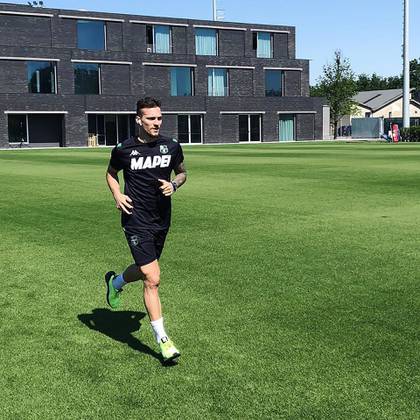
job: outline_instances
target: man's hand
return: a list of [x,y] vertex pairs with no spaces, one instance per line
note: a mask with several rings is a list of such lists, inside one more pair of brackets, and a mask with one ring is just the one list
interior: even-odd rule
[[158,179],[158,181],[162,184],[159,188],[163,194],[163,195],[167,196],[171,196],[175,191],[174,187],[172,183],[162,179]]
[[132,200],[128,196],[121,193],[119,194],[114,195],[114,199],[116,203],[116,207],[121,211],[122,211],[127,214],[132,214],[131,209],[133,209],[132,202]]

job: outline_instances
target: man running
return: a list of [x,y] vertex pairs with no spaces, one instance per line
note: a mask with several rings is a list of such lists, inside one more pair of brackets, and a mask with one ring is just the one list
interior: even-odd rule
[[[142,279],[144,283],[144,301],[155,337],[160,347],[164,361],[176,361],[180,354],[165,332],[158,289],[160,282],[160,268],[158,263],[170,225],[171,213],[171,195],[185,183],[187,177],[182,149],[176,140],[161,136],[159,133],[162,122],[161,105],[160,101],[154,98],[147,97],[137,102],[136,122],[139,134],[120,143],[112,150],[110,162],[106,174],[107,183],[113,195],[117,208],[122,212],[122,226],[135,263],[117,276],[112,270],[104,275],[107,289],[106,300],[113,310],[119,306],[122,288],[127,284]],[[118,174],[119,170],[123,170],[125,186],[123,194],[120,189]],[[171,180],[171,172],[175,172],[175,177]]]

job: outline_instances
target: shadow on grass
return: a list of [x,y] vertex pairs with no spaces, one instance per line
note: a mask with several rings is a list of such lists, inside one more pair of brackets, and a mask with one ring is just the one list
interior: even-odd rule
[[144,318],[146,314],[142,312],[128,311],[112,311],[108,309],[97,308],[92,310],[92,313],[86,314],[80,314],[77,316],[79,320],[89,328],[102,333],[111,338],[122,343],[126,344],[131,348],[135,350],[151,356],[157,359],[164,365],[161,355],[140,341],[132,335],[132,333],[139,330],[141,326],[140,320]]

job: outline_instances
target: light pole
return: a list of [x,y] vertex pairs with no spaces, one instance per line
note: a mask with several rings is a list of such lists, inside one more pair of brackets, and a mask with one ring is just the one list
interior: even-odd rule
[[217,19],[217,0],[213,0],[213,20],[216,21]]
[[410,125],[409,100],[410,90],[409,58],[409,0],[404,0],[404,18],[403,41],[403,127],[407,129]]

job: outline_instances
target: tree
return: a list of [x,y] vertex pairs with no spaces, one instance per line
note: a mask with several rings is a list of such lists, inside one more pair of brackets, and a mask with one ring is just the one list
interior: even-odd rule
[[410,87],[414,88],[418,91],[420,91],[420,57],[418,60],[414,59],[410,61]]
[[334,139],[338,138],[337,137],[338,122],[344,115],[350,115],[356,111],[356,104],[352,99],[358,92],[354,74],[351,68],[350,62],[347,58],[343,57],[341,51],[337,50],[334,54],[334,61],[330,64],[326,64],[323,68],[323,73],[319,79],[317,85],[312,89],[311,94],[318,96],[324,96],[327,100],[330,107],[330,116],[334,130]]

